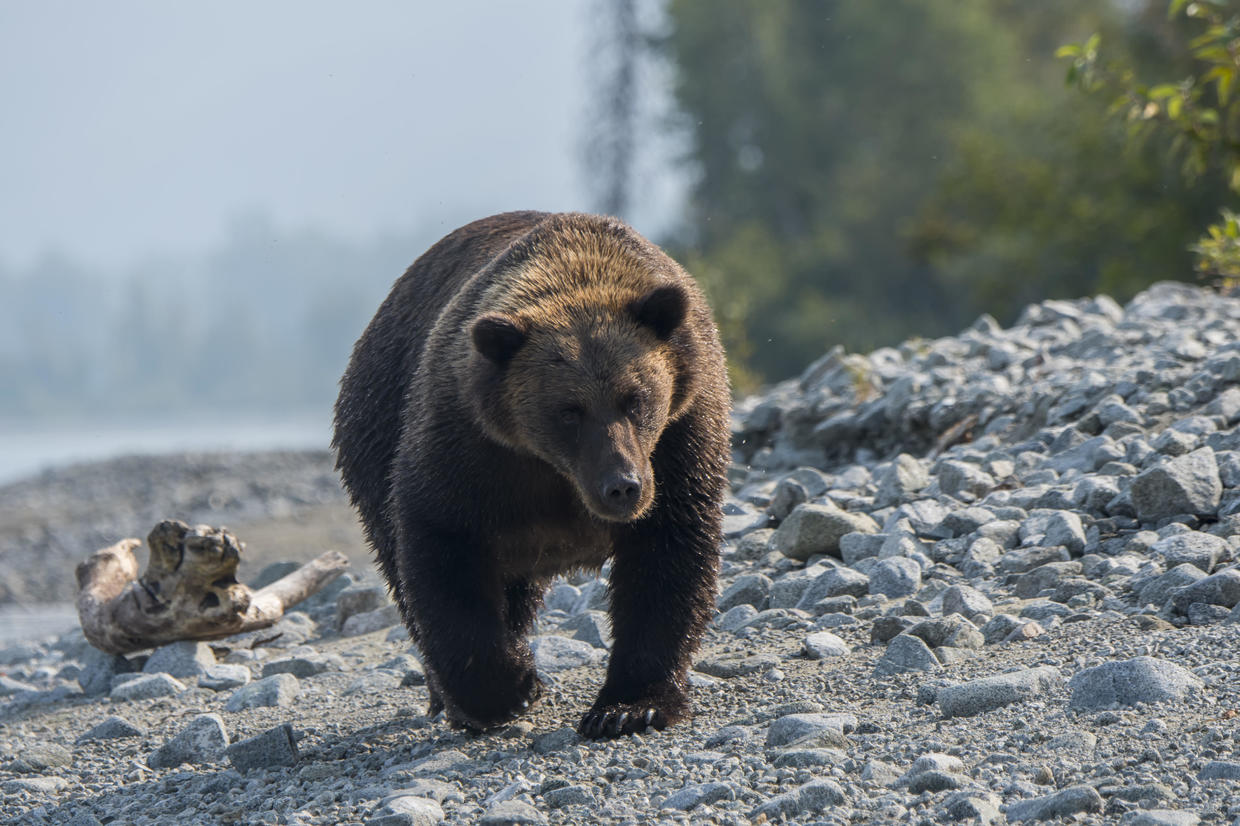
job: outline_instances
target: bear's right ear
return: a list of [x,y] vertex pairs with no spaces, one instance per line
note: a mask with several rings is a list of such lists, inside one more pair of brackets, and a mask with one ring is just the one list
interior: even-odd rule
[[629,304],[629,309],[638,322],[652,329],[659,339],[666,340],[684,320],[688,310],[688,297],[683,289],[676,285],[666,285],[657,287]]
[[506,365],[525,342],[527,335],[523,326],[518,320],[508,316],[495,313],[481,315],[474,323],[471,329],[471,335],[474,346],[483,356],[500,366]]

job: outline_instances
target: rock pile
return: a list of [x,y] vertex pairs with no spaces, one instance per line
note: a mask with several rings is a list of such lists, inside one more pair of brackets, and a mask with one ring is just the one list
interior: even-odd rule
[[73,636],[0,651],[0,819],[23,823],[211,822],[309,824],[802,822],[1240,824],[1240,428],[1240,299],[1164,283],[1121,307],[1107,298],[1031,305],[1010,330],[985,317],[959,336],[856,355],[831,352],[794,380],[738,405],[719,608],[693,674],[696,720],[660,734],[608,742],[581,741],[571,728],[597,691],[607,647],[606,573],[558,582],[548,593],[534,647],[548,692],[530,715],[504,730],[470,737],[425,718],[425,675],[383,592],[346,582],[265,633],[120,659],[92,652]]

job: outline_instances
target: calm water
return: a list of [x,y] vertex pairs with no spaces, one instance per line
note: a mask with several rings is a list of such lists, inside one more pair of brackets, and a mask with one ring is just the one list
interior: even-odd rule
[[176,419],[172,421],[44,425],[30,422],[0,422],[0,485],[49,468],[86,460],[95,460],[130,454],[154,454],[179,451],[243,450],[327,448],[330,441],[330,412],[326,409],[268,417]]

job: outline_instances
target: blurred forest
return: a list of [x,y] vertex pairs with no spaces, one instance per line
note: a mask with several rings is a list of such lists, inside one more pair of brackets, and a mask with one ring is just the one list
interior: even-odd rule
[[206,255],[151,259],[125,273],[103,277],[86,263],[51,254],[25,271],[0,271],[0,325],[0,416],[41,418],[87,414],[94,417],[155,415],[192,410],[234,415],[330,406],[354,342],[393,282],[418,253],[437,238],[438,230],[424,227],[406,237],[382,237],[366,243],[343,242],[316,231],[289,232],[276,229],[260,214],[237,219],[224,242]]
[[725,0],[669,0],[667,27],[650,38],[653,58],[674,65],[676,99],[689,134],[696,180],[685,225],[670,245],[713,296],[740,389],[792,375],[836,342],[856,350],[953,332],[984,311],[1009,324],[1027,301],[1107,293],[1122,301],[1154,280],[1192,278],[1191,246],[1233,196],[1216,160],[1207,158],[1202,173],[1187,179],[1171,147],[1176,136],[1153,130],[1134,140],[1122,118],[1111,117],[1112,97],[1086,94],[1065,84],[1066,62],[1055,57],[1059,47],[1098,34],[1111,60],[1132,65],[1137,81],[1180,80],[1195,71],[1189,43],[1202,28],[1180,15],[1169,17],[1167,0],[957,0],[951,3],[899,0],[881,3]]
[[[684,216],[660,241],[707,286],[724,330],[738,391],[788,377],[838,342],[854,350],[954,332],[984,311],[1009,324],[1025,302],[1106,292],[1122,301],[1155,280],[1192,278],[1191,245],[1235,198],[1217,160],[1206,153],[1196,176],[1185,177],[1170,134],[1153,129],[1135,140],[1107,95],[1086,94],[1064,82],[1068,65],[1055,51],[1098,32],[1110,56],[1150,82],[1193,76],[1192,21],[1167,15],[1167,0],[892,0],[882,3],[811,0],[598,0],[608,61],[595,67],[598,111],[582,115],[591,139],[584,159],[599,201],[582,207],[621,213],[642,191],[632,185],[634,158],[652,129],[679,139],[693,182]],[[397,275],[450,225],[411,226],[407,235],[344,243],[318,231],[279,231],[260,216],[248,216],[208,255],[151,259],[119,277],[102,278],[89,263],[51,254],[27,269],[0,268],[0,417],[51,416],[70,409],[98,415],[185,409],[278,409],[329,405],[353,342]],[[670,78],[675,111],[655,124],[634,116],[650,78]]]

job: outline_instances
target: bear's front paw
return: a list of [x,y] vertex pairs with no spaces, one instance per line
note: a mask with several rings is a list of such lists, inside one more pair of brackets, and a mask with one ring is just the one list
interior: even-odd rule
[[663,692],[656,695],[629,703],[606,703],[600,698],[592,709],[583,716],[578,726],[578,731],[581,736],[594,739],[611,738],[653,730],[662,730],[688,716],[688,699],[680,692]]
[[517,674],[506,691],[500,685],[506,681],[489,677],[480,681],[473,691],[455,698],[442,696],[448,721],[454,727],[483,731],[505,724],[527,711],[536,703],[542,692],[542,684],[532,668]]

